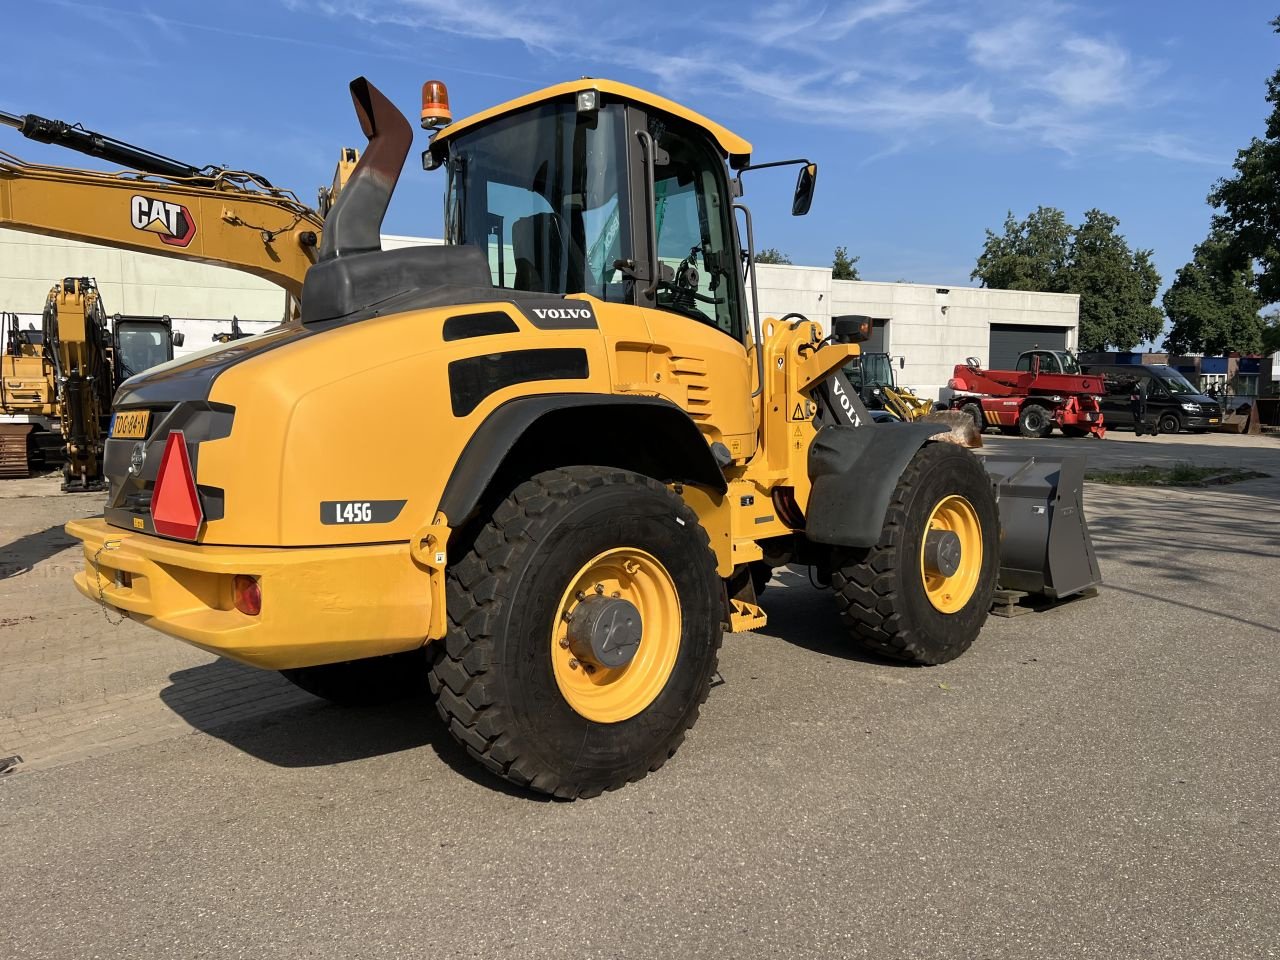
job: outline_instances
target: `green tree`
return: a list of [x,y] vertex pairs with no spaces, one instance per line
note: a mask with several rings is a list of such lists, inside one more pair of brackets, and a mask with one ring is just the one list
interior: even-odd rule
[[1141,342],[1155,340],[1164,325],[1162,311],[1153,304],[1161,283],[1161,277],[1152,264],[1150,250],[1131,250],[1125,238],[1116,232],[1120,222],[1116,218],[1097,209],[1090,209],[1073,235],[1065,285],[1066,291],[1080,295],[1079,345],[1082,351],[1104,350],[1109,345],[1121,350],[1131,350]]
[[[1272,107],[1266,126],[1264,139],[1254,138],[1247,147],[1239,151],[1234,163],[1235,175],[1218,181],[1209,195],[1208,202],[1220,211],[1214,218],[1214,228],[1231,237],[1230,251],[1238,266],[1250,265],[1256,268],[1255,288],[1264,302],[1280,302],[1280,68],[1268,79],[1266,100]],[[1280,17],[1270,23],[1280,33]]]
[[1060,292],[1069,253],[1072,228],[1062,211],[1051,207],[1039,207],[1023,221],[1018,221],[1010,210],[1006,217],[1003,236],[987,230],[983,249],[970,279],[979,279],[985,287],[1003,289]]
[[1159,334],[1163,315],[1153,304],[1161,279],[1151,263],[1151,250],[1132,250],[1118,230],[1118,219],[1097,209],[1086,211],[1084,223],[1074,229],[1060,209],[1041,206],[1024,220],[1018,221],[1010,211],[1006,218],[1003,235],[987,230],[983,249],[970,277],[991,288],[1079,294],[1081,298],[1079,345],[1085,352],[1113,346],[1126,350]]
[[1261,343],[1261,354],[1268,355],[1280,352],[1280,312],[1274,312],[1262,318]]
[[769,247],[761,250],[756,253],[755,262],[762,264],[772,264],[791,265],[792,261],[789,256],[775,248]]
[[835,249],[832,270],[832,278],[839,280],[860,280],[859,273],[856,265],[860,258],[859,256],[849,257],[846,246],[837,246]]
[[1232,264],[1229,251],[1230,238],[1216,232],[1195,248],[1193,260],[1179,270],[1173,283],[1163,296],[1163,305],[1171,324],[1164,341],[1165,349],[1177,353],[1197,353],[1220,355],[1233,350],[1245,353],[1257,353],[1262,347],[1263,321],[1259,314],[1263,304],[1252,287],[1253,271]]

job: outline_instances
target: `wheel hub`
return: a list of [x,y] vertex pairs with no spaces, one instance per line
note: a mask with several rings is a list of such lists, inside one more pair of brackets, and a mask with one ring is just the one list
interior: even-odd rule
[[638,651],[642,635],[642,620],[638,608],[626,599],[596,595],[589,597],[573,608],[567,634],[570,650],[578,660],[610,669],[620,668],[630,663]]
[[962,558],[962,546],[960,538],[955,532],[948,530],[930,529],[926,535],[924,545],[924,566],[929,573],[946,577],[951,577],[959,570]]

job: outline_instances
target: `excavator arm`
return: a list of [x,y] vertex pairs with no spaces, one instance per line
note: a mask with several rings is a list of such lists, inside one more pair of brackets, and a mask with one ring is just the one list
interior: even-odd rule
[[296,199],[290,191],[250,186],[228,170],[200,180],[172,180],[130,171],[111,173],[29,163],[0,150],[0,227],[228,267],[261,277],[285,289],[295,300],[300,296],[303,277],[313,261],[323,221],[319,214]]
[[[29,139],[59,145],[131,168],[112,173],[26,162],[0,150],[0,226],[41,234],[233,268],[255,275],[284,288],[296,302],[300,294],[304,275],[315,259],[324,216],[257,174],[214,167],[198,168],[83,128],[29,114],[21,116],[0,112],[0,124],[12,126]],[[336,193],[353,163],[345,150],[333,188],[322,193],[325,199]]]

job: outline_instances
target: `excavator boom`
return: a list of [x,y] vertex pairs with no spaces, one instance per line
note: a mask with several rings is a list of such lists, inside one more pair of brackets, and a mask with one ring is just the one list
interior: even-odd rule
[[223,170],[187,181],[128,171],[112,173],[29,163],[0,150],[0,227],[229,267],[261,277],[283,288],[295,299],[300,296],[303,277],[313,261],[324,220],[289,191],[262,186],[248,175]]

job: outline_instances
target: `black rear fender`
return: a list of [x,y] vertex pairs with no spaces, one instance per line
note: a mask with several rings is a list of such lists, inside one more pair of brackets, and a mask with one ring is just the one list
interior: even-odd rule
[[630,470],[666,483],[680,482],[700,485],[723,495],[728,486],[704,436],[684,410],[660,398],[581,394],[559,394],[515,399],[497,408],[478,428],[461,454],[443,494],[439,507],[455,530],[486,514],[486,505],[495,505],[520,483],[541,471],[572,465],[594,465]]

